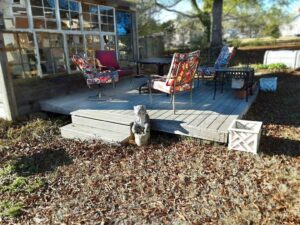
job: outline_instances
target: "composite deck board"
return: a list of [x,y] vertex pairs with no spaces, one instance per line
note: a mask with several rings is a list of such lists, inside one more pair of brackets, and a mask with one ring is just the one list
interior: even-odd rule
[[227,114],[229,112],[227,111],[232,111],[232,110],[235,106],[240,100],[236,101],[235,99],[231,98],[226,98],[218,108],[210,113],[210,115],[206,117],[201,121],[198,121],[197,127],[200,126],[203,128],[208,128],[215,120],[219,115]]
[[255,100],[258,94],[258,89],[254,94],[254,95],[249,98],[248,102],[242,101],[234,110],[231,114],[232,115],[228,115],[228,116],[224,122],[219,126],[217,130],[218,132],[222,132],[226,133],[228,128],[234,119],[238,119],[242,118],[245,113],[246,115],[246,111],[247,112],[251,105]]
[[216,118],[207,128],[210,129],[214,130],[218,130],[219,128],[225,121],[230,115],[235,115],[235,109],[236,109],[241,105],[244,103],[240,101],[235,104],[232,105],[232,107],[228,107],[226,110],[223,114],[219,114]]
[[225,88],[222,94],[219,88],[215,100],[213,100],[213,86],[201,85],[193,90],[192,104],[190,104],[190,94],[187,92],[176,95],[176,114],[173,113],[172,104],[169,97],[164,94],[158,93],[153,93],[153,100],[152,105],[148,94],[139,94],[136,88],[142,81],[130,83],[128,80],[123,81],[121,80],[116,89],[108,88],[103,88],[103,94],[113,97],[111,101],[104,102],[98,101],[87,101],[88,97],[94,94],[95,90],[86,91],[72,95],[64,96],[46,100],[40,102],[42,110],[56,113],[69,114],[101,121],[118,124],[129,125],[134,119],[133,106],[140,104],[145,105],[151,120],[151,125],[152,129],[176,134],[201,138],[214,141],[223,142],[227,142],[228,127],[234,119],[242,117],[249,108],[255,99],[257,93],[249,97],[249,101],[235,99],[232,89]]
[[201,121],[207,117],[212,113],[217,110],[223,105],[226,98],[226,96],[230,97],[230,93],[226,93],[223,97],[225,97],[225,98],[219,98],[216,100],[211,100],[215,102],[209,102],[203,103],[203,105],[196,111],[190,116],[185,119],[186,120],[188,125],[197,127],[197,126]]
[[206,110],[210,109],[209,107],[213,105],[215,105],[211,103],[212,99],[212,96],[208,94],[210,92],[206,92],[208,93],[205,93],[199,98],[197,103],[195,107],[193,109],[186,112],[181,115],[181,116],[177,118],[186,122],[185,123],[189,124],[192,121],[198,117],[202,114],[206,112]]

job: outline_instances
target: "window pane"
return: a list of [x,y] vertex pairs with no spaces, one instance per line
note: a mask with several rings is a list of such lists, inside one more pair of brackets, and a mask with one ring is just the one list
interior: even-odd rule
[[33,48],[33,38],[32,34],[28,33],[3,33],[4,38],[5,50],[7,56],[8,62],[8,68],[13,79],[23,78],[27,77],[27,73],[29,69],[35,67],[35,72],[30,74],[37,75],[36,64],[36,59],[35,54]]
[[26,7],[25,3],[23,1],[17,2],[19,3],[15,2],[15,4],[12,0],[12,2],[6,4],[5,7],[1,7],[1,10],[3,14],[4,21],[4,25],[6,29],[23,28],[28,28],[29,24],[28,23],[28,19]]
[[64,52],[63,45],[63,41],[62,35],[59,34],[39,33],[37,35],[40,55],[42,72],[45,74],[50,74],[64,72],[66,71],[65,57]]
[[87,52],[86,52],[88,57],[91,58],[91,62],[95,63],[95,51],[100,50],[101,48],[100,36],[98,35],[86,35],[87,48]]
[[32,7],[32,15],[35,16],[44,16],[43,8],[37,7]]
[[61,20],[61,25],[62,29],[69,30],[80,30],[79,10],[79,3],[75,1],[69,0],[59,0],[59,4]]
[[4,44],[7,51],[9,51],[13,49],[18,49],[19,47],[17,39],[17,35],[12,33],[5,33],[3,34],[4,40]]
[[114,32],[114,24],[113,9],[106,7],[102,7],[100,8],[101,20],[101,30],[105,32]]
[[57,29],[57,26],[55,12],[55,1],[53,0],[44,0],[44,3],[41,3],[41,1],[37,1],[33,3],[32,8],[31,6],[33,18],[34,28],[39,29]]
[[98,6],[89,4],[82,3],[83,18],[83,22],[84,22],[83,26],[85,30],[99,30],[99,25],[98,10]]
[[133,27],[132,14],[128,12],[121,11],[117,11],[116,15],[117,21],[117,30],[118,40],[119,58],[122,60],[127,60],[132,59],[134,58],[133,43]]
[[45,7],[50,8],[54,10],[55,8],[55,0],[43,0],[44,6]]
[[68,51],[69,52],[70,66],[71,71],[75,71],[77,70],[75,64],[74,66],[71,60],[71,58],[74,54],[83,53],[84,53],[84,42],[83,35],[67,35]]
[[20,64],[22,63],[21,56],[19,50],[13,50],[15,51],[11,51],[7,52],[7,57],[9,66],[10,65],[16,64]]
[[115,35],[103,35],[104,49],[105,50],[114,50],[115,52],[116,48]]
[[24,71],[22,65],[18,64],[20,65],[10,65],[8,69],[9,69],[10,73],[11,74],[13,79],[25,78],[24,77]]
[[31,5],[34,6],[43,6],[42,0],[30,0]]

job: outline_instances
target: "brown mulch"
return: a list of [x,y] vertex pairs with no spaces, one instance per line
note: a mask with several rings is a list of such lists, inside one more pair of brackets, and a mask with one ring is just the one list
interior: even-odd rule
[[52,129],[48,127],[35,134],[33,140],[26,132],[26,137],[13,141],[17,136],[11,135],[11,142],[0,148],[0,168],[10,162],[28,166],[18,167],[17,174],[32,179],[39,177],[45,179],[45,184],[38,190],[31,193],[23,192],[0,192],[0,201],[7,200],[21,202],[23,206],[21,215],[12,218],[0,215],[0,223],[41,224],[300,224],[300,119],[300,74],[279,74],[278,92],[272,93],[261,93],[245,118],[253,120],[260,120],[264,122],[264,128],[259,155],[227,150],[226,146],[200,144],[197,140],[183,139],[170,135],[158,133],[152,133],[152,143],[146,147],[139,148],[132,145],[120,146],[112,146],[100,143],[87,143],[63,140],[53,132],[52,136],[47,135]]

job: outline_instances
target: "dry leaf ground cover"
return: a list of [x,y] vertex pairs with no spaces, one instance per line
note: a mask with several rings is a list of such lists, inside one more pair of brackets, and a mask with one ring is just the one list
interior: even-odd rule
[[192,139],[181,139],[175,136],[158,133],[152,133],[152,143],[148,147],[139,148],[132,145],[120,146],[112,146],[100,143],[86,143],[64,140],[59,137],[58,127],[69,121],[65,118],[36,119],[21,123],[9,123],[1,120],[0,132],[1,138],[0,161],[0,224],[145,224],[300,224],[300,114],[300,74],[279,74],[279,90],[275,93],[261,93],[247,115],[248,119],[265,121],[260,153],[257,155],[227,150],[226,146],[218,145],[206,145]]

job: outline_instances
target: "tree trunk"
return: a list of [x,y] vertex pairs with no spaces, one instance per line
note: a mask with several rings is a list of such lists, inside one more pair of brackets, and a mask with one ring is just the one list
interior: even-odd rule
[[214,0],[213,5],[213,9],[212,14],[213,18],[212,25],[212,30],[211,35],[212,33],[211,42],[211,47],[218,47],[222,46],[222,18],[223,4],[223,0]]

